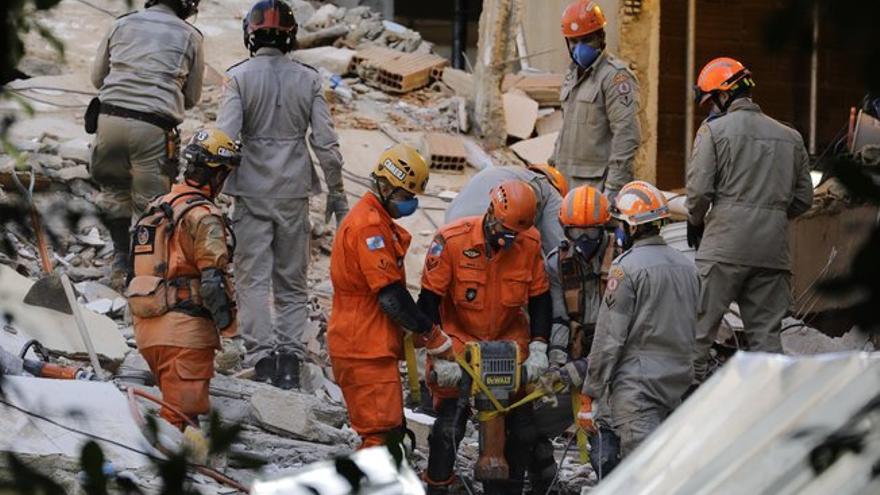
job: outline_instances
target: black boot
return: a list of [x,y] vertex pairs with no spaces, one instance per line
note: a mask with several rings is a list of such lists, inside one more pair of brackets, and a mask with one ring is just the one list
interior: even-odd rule
[[300,385],[300,377],[299,368],[300,362],[299,358],[295,353],[279,351],[276,355],[276,359],[275,376],[273,380],[274,385],[284,390],[299,389]]
[[114,258],[111,270],[110,279],[111,288],[120,293],[123,293],[129,281],[131,269],[130,248],[130,232],[131,222],[129,218],[124,218],[120,219],[109,219],[105,221],[105,225],[109,231],[114,248]]

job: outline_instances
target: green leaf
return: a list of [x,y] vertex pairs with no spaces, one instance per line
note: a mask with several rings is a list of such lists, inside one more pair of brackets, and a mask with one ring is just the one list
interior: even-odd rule
[[335,467],[337,472],[346,479],[352,488],[351,493],[355,494],[359,492],[361,487],[362,481],[366,475],[349,457],[339,457],[335,459]]
[[84,492],[90,495],[107,495],[107,479],[103,469],[105,460],[103,452],[99,445],[94,441],[89,441],[83,447],[81,453],[81,467],[87,477],[83,485]]
[[218,412],[212,412],[210,420],[209,433],[210,443],[209,454],[226,453],[233,443],[237,442],[243,427],[239,424],[234,424],[228,427],[223,426]]

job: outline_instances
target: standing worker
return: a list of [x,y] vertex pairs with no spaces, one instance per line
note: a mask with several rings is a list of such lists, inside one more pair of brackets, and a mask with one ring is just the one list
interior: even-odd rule
[[711,115],[698,130],[687,172],[688,244],[697,249],[696,259],[701,281],[701,292],[695,366],[697,382],[705,379],[710,348],[716,336],[719,323],[733,300],[738,302],[750,350],[781,353],[781,322],[790,305],[790,259],[787,228],[790,220],[807,211],[812,205],[812,185],[809,173],[809,158],[800,133],[765,115],[751,97],[754,82],[749,71],[739,62],[730,58],[718,58],[708,63],[700,72],[695,90],[699,104],[711,104]]
[[[597,420],[601,426],[600,435],[591,437],[594,452],[601,450],[595,447],[603,434],[618,437],[621,458],[627,456],[678,406],[693,377],[692,365],[699,286],[698,275],[692,262],[674,248],[666,245],[660,234],[660,227],[669,214],[665,198],[657,188],[645,182],[635,181],[625,186],[615,199],[614,216],[621,221],[622,243],[626,251],[612,263],[600,311],[583,389],[584,394],[592,398],[593,412],[598,409]],[[607,474],[608,468],[599,468],[600,476]]]
[[244,41],[252,57],[228,69],[223,101],[218,118],[218,126],[233,137],[240,137],[242,144],[242,166],[229,177],[224,192],[236,198],[233,219],[235,233],[240,246],[235,255],[237,294],[248,363],[269,362],[268,380],[285,389],[296,386],[297,353],[305,351],[304,333],[309,322],[307,277],[310,248],[309,196],[320,193],[321,187],[306,141],[307,131],[312,130],[308,140],[321,166],[328,189],[326,221],[334,214],[338,223],[349,210],[341,174],[343,164],[337,137],[323,93],[320,74],[313,68],[290,59],[286,54],[295,47],[297,26],[291,7],[279,0],[260,0],[253,5],[243,22]]
[[133,229],[132,252],[134,275],[126,291],[132,315],[137,346],[155,376],[164,400],[187,417],[182,419],[176,412],[163,407],[160,416],[181,429],[209,410],[209,382],[213,375],[215,349],[220,349],[220,338],[236,335],[237,327],[232,285],[227,273],[230,255],[228,228],[221,212],[214,202],[228,174],[238,165],[240,158],[236,144],[220,130],[199,130],[183,152],[187,164],[183,182],[174,185],[169,193],[152,201]]
[[[465,217],[441,228],[429,248],[423,272],[419,306],[451,336],[456,354],[461,354],[467,341],[515,341],[524,360],[523,367],[530,381],[536,381],[548,368],[547,345],[552,319],[552,304],[541,252],[539,233],[534,228],[536,201],[534,190],[525,182],[514,180],[501,183],[490,192],[491,202],[484,216]],[[438,415],[429,438],[430,449],[427,474],[428,493],[447,493],[452,480],[457,448],[465,432],[466,414],[460,415],[456,424],[456,401],[462,369],[455,361],[434,360],[429,364],[436,376],[436,382],[430,382]],[[539,436],[534,424],[533,411],[530,403],[513,410],[506,415],[506,438],[505,456],[509,465],[509,480],[483,483],[485,493],[521,493],[526,469],[541,473],[541,479],[531,480],[533,486],[547,488],[555,475],[555,463],[551,452],[535,452]],[[546,464],[536,468],[534,458],[538,454]],[[523,307],[528,307],[528,317]]]
[[179,136],[177,127],[184,119],[184,110],[196,105],[201,97],[204,62],[202,33],[184,20],[197,13],[199,0],[147,0],[144,10],[123,15],[117,19],[100,43],[91,73],[92,84],[99,89],[99,97],[90,104],[86,120],[87,132],[96,133],[91,157],[90,172],[92,177],[102,188],[96,202],[104,217],[115,251],[110,278],[112,288],[121,292],[125,286],[130,266],[129,251],[129,231],[133,217],[138,217],[152,198],[167,192],[178,174],[178,156]]
[[445,222],[449,223],[468,216],[476,216],[484,213],[490,202],[490,191],[503,182],[510,180],[520,180],[531,185],[536,195],[537,204],[535,226],[541,237],[542,248],[546,254],[565,238],[558,221],[558,216],[562,198],[568,193],[568,182],[560,171],[546,164],[528,166],[528,168],[510,166],[488,167],[474,175],[451,202],[445,213]]
[[415,195],[424,193],[429,175],[427,163],[412,147],[398,144],[382,154],[372,174],[372,190],[366,193],[339,226],[332,250],[330,274],[333,287],[333,304],[327,331],[328,348],[335,378],[342,391],[353,428],[362,438],[361,448],[383,445],[387,435],[404,429],[402,394],[398,365],[403,356],[403,329],[419,334],[429,355],[450,357],[451,340],[440,328],[419,310],[407,289],[404,259],[411,240],[410,234],[393,220],[413,214],[419,203]]
[[573,186],[590,185],[598,188],[611,198],[625,184],[633,180],[633,161],[641,140],[638,117],[639,101],[639,88],[637,80],[626,64],[607,51],[604,28],[606,20],[599,6],[591,0],[577,0],[566,8],[562,15],[562,31],[573,63],[563,83],[561,91],[563,125],[555,145],[552,161],[572,182]]
[[607,228],[612,219],[607,198],[596,188],[589,186],[581,186],[569,192],[565,197],[557,218],[565,234],[565,239],[546,256],[546,269],[550,281],[554,310],[553,327],[549,350],[550,363],[562,367],[568,360],[586,357],[590,351],[601,302],[601,289],[610,264],[614,246],[613,235],[608,232]]

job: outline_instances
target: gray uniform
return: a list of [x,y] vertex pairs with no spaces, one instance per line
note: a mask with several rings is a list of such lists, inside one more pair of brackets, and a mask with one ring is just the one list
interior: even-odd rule
[[490,203],[489,191],[496,186],[508,180],[521,180],[530,184],[536,192],[538,206],[535,226],[541,235],[542,249],[545,254],[558,245],[564,240],[564,234],[558,219],[559,212],[562,202],[562,197],[543,174],[534,172],[525,168],[513,166],[488,167],[472,177],[448,207],[445,216],[445,224],[469,216],[479,216],[485,213]]
[[563,83],[561,94],[563,117],[563,125],[556,142],[551,162],[572,181],[572,187],[588,185],[617,192],[624,185],[633,180],[633,165],[635,154],[641,142],[640,128],[638,119],[639,99],[639,88],[637,80],[626,64],[605,51],[586,72],[573,64]]
[[598,319],[594,343],[589,358],[588,372],[583,391],[598,402],[598,421],[612,428],[621,439],[621,455],[625,456],[647,437],[680,402],[693,377],[692,356],[695,343],[697,305],[699,294],[699,279],[693,263],[676,250],[670,247],[658,236],[636,240],[632,248],[617,258],[612,265]]
[[700,379],[705,371],[705,360],[721,319],[732,301],[738,301],[751,349],[772,352],[781,352],[780,331],[781,321],[790,304],[790,258],[787,229],[789,220],[807,211],[812,203],[812,186],[809,173],[809,158],[800,133],[763,114],[759,106],[746,97],[734,102],[725,115],[703,124],[697,133],[687,173],[687,203],[690,223],[706,227],[696,258],[702,283],[696,355],[696,370]]
[[[98,47],[91,74],[92,83],[99,91],[99,98],[103,102],[127,109],[160,116],[174,123],[181,123],[185,110],[197,104],[201,96],[204,61],[201,33],[194,27],[178,17],[170,7],[159,4],[140,11],[125,15],[117,19]],[[97,203],[112,218],[124,218],[140,214],[153,196],[166,193],[170,188],[171,178],[162,171],[166,161],[166,135],[161,128],[133,119],[100,114],[90,170],[94,180],[103,187]]]
[[[545,258],[545,269],[549,279],[553,304],[553,325],[548,350],[551,364],[564,364],[567,360],[568,349],[571,343],[571,324],[579,325],[587,335],[593,336],[601,302],[602,265],[611,239],[606,236],[596,255],[588,263],[580,255],[572,252],[575,248],[570,244],[553,249]],[[572,323],[569,310],[566,305],[560,270],[560,251],[571,253],[566,255],[571,257],[585,275],[582,279],[580,291],[582,314]],[[584,353],[588,353],[590,349],[583,349]]]
[[[242,144],[242,164],[226,180],[224,192],[235,197],[234,228],[238,243],[234,257],[240,329],[249,351],[248,361],[254,361],[274,347],[303,347],[303,333],[308,322],[307,270],[309,257],[310,230],[308,197],[320,192],[320,182],[306,142],[307,131],[311,130],[308,140],[320,163],[328,189],[342,192],[342,159],[328,107],[324,99],[320,75],[312,68],[290,59],[278,49],[263,47],[252,57],[228,70],[223,102],[218,117],[218,127],[231,136],[240,137]],[[274,300],[275,325],[272,326],[270,290]]]

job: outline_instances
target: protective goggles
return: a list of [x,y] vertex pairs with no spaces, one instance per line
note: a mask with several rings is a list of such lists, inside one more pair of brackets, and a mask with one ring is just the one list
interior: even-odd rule
[[600,227],[567,227],[565,230],[566,237],[572,240],[576,240],[583,237],[589,240],[594,241],[601,239],[604,234],[604,229]]

